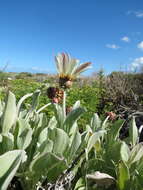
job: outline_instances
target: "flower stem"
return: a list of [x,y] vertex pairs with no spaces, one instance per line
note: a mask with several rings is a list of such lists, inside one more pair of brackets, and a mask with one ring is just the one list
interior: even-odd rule
[[66,91],[64,89],[63,98],[63,110],[64,120],[66,117]]

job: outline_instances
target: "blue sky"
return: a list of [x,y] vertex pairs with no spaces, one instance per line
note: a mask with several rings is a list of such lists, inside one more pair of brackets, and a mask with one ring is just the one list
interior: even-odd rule
[[21,71],[38,72],[55,73],[56,71],[54,61],[54,57],[57,53],[64,52],[68,52],[72,56],[81,60],[81,62],[91,61],[93,66],[91,70],[86,73],[87,74],[98,71],[100,68],[104,68],[105,72],[109,73],[116,70],[132,69],[143,65],[143,0],[0,0],[0,65],[1,69],[7,62],[8,64],[7,71]]

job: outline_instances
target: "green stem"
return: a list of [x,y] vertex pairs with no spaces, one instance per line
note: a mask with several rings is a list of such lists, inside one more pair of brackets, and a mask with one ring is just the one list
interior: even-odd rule
[[39,113],[52,104],[50,103],[47,104],[43,106],[38,110],[37,111],[36,113]]
[[64,120],[66,117],[66,91],[64,91],[63,96],[63,110]]

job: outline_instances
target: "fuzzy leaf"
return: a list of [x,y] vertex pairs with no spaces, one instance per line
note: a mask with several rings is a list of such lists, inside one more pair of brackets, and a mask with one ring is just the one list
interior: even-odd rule
[[86,109],[79,107],[73,110],[68,114],[64,123],[64,126],[66,127],[64,127],[67,132],[69,132],[70,129],[73,125],[78,119],[85,111],[85,110]]
[[8,186],[15,174],[21,162],[22,161],[25,154],[23,151],[19,150],[13,150],[15,151],[10,151],[0,156],[0,189],[2,190],[6,190]]
[[16,119],[17,112],[16,111],[16,100],[15,96],[12,92],[8,91],[10,92],[8,93],[6,102],[4,110],[2,117],[2,133],[8,133],[11,128],[14,124]]
[[23,150],[27,148],[29,145],[32,139],[32,132],[33,134],[31,127],[30,129],[30,125],[23,119],[19,119],[18,122],[18,127],[19,127],[17,139],[17,146],[19,149],[23,149]]
[[77,182],[75,186],[74,190],[85,190],[85,185],[86,187],[85,180],[82,178],[80,178]]
[[57,122],[59,128],[63,128],[64,118],[63,110],[60,105],[56,104],[54,104],[54,109],[55,115]]
[[42,144],[48,137],[48,127],[47,127],[43,129],[39,135],[38,139],[38,143]]
[[95,113],[92,118],[91,121],[91,127],[94,133],[98,128],[102,127],[101,126],[101,121],[97,113]]
[[118,141],[115,142],[107,146],[106,150],[106,154],[103,156],[105,156],[104,159],[106,159],[107,163],[112,165],[113,164],[112,161],[114,161],[114,163],[118,163],[120,159],[121,161],[122,159],[126,161],[128,160],[128,156],[129,156],[127,152],[125,151],[127,151],[125,146],[124,142]]
[[124,122],[123,120],[117,120],[111,127],[110,132],[109,130],[108,137],[109,143],[113,144],[112,143],[119,137],[119,132],[122,127],[122,126]]
[[29,111],[27,115],[26,114],[26,119],[27,119],[31,116],[34,111],[36,111],[36,109],[39,103],[40,90],[36,90],[33,94],[32,99],[32,103]]
[[128,183],[130,179],[129,169],[125,163],[124,162],[120,162],[118,168],[118,176],[117,174],[118,178],[118,181],[117,181],[119,188],[119,190],[127,190],[128,188]]
[[53,152],[58,155],[61,154],[59,155],[63,155],[66,150],[68,147],[69,143],[69,139],[68,135],[64,132],[64,130],[57,128],[52,129],[54,130],[49,129],[48,134],[48,138],[53,141]]
[[89,139],[88,141],[87,148],[87,153],[88,151],[89,153],[92,148],[103,134],[107,131],[104,130],[99,130],[101,131],[96,132],[93,134],[92,135]]
[[11,150],[13,150],[14,146],[14,136],[10,133],[6,133],[8,134],[3,134],[1,135],[2,139],[2,141],[0,143],[0,152],[1,154]]
[[38,149],[39,152],[41,153],[52,152],[53,148],[53,141],[52,141],[48,139],[46,139],[46,140],[42,142],[42,143]]
[[79,100],[75,102],[73,106],[72,110],[76,109],[80,107],[80,101]]
[[29,94],[24,95],[19,101],[17,105],[17,116],[19,114],[20,110],[22,104],[25,100],[33,95],[33,93],[29,93]]
[[56,180],[56,179],[62,172],[66,167],[65,162],[63,159],[64,158],[61,158],[52,153],[48,152],[49,153],[44,153],[39,156],[34,160],[31,163],[30,167],[30,171],[31,171],[33,175],[33,180],[34,178],[36,182],[37,181],[42,177],[40,176],[47,176],[49,182]]
[[129,161],[129,164],[134,164],[132,163],[139,161],[142,157],[143,159],[143,143],[141,143],[137,144],[131,151],[130,156],[128,163]]
[[133,117],[133,119],[131,121],[129,131],[130,140],[133,147],[138,141],[138,131],[135,120],[135,117]]
[[80,146],[81,142],[81,136],[79,132],[77,131],[74,136],[72,142],[72,143],[69,149],[70,149],[69,155],[68,155],[71,160],[74,156],[75,156],[76,152]]
[[121,149],[120,148],[121,159],[125,162],[127,162],[129,158],[130,154],[130,150],[128,146],[125,142],[122,142]]
[[51,129],[55,128],[57,124],[57,121],[54,115],[50,120],[48,124],[48,128],[52,128]]

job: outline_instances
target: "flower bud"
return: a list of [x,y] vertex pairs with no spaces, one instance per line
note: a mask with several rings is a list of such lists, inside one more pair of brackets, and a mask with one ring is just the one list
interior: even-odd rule
[[112,120],[112,121],[116,119],[116,114],[113,112],[107,112],[106,114],[108,115],[110,120]]
[[67,88],[71,88],[73,83],[71,80],[68,80],[65,84],[66,89]]
[[57,103],[58,105],[59,101],[58,98],[53,98],[52,101],[52,103]]

